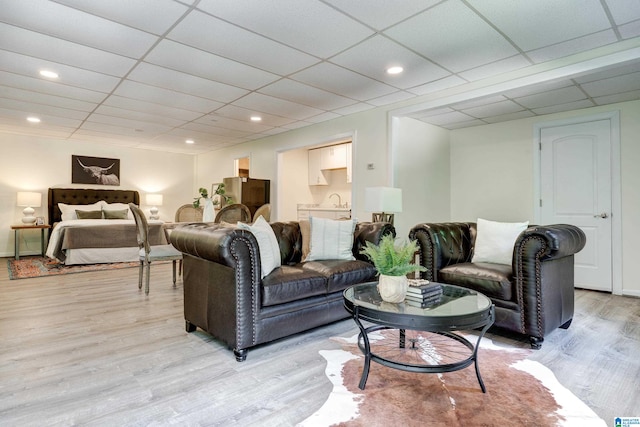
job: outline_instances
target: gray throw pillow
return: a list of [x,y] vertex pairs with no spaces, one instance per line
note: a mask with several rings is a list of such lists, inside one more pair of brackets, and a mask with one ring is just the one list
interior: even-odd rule
[[89,211],[75,210],[77,218],[80,219],[102,219],[102,211]]
[[106,219],[128,219],[128,209],[123,209],[125,210],[103,210],[105,220]]

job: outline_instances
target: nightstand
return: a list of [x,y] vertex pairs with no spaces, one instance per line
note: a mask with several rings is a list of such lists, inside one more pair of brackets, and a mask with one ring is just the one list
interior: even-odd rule
[[19,224],[17,225],[11,225],[11,229],[14,230],[15,246],[15,259],[19,261],[19,243],[20,245],[19,236],[19,231],[27,229],[39,229],[41,232],[41,252],[44,258],[46,249],[45,240],[45,230],[51,229],[51,226],[47,224],[38,225],[32,224]]

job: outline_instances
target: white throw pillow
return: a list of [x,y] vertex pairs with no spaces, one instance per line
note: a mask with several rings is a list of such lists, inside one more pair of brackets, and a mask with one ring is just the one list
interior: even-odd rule
[[491,221],[478,218],[477,223],[477,231],[472,262],[476,263],[481,262],[511,265],[513,256],[514,244],[521,232],[525,230],[528,226],[529,222],[504,223]]
[[355,260],[352,250],[356,220],[334,220],[322,218],[310,217],[311,230],[310,251],[305,261],[324,260]]
[[121,211],[126,209],[128,210],[127,219],[133,219],[133,216],[131,211],[129,208],[128,204],[124,203],[110,203],[102,202],[105,204],[103,206],[103,210],[108,211]]
[[79,219],[77,217],[76,210],[85,211],[101,211],[106,202],[102,201],[97,202],[92,204],[86,205],[71,205],[62,203],[58,203],[58,206],[61,212],[61,218],[63,221]]
[[277,239],[273,230],[269,223],[260,215],[252,225],[251,225],[240,222],[237,223],[238,228],[250,231],[255,237],[258,243],[260,254],[262,278],[267,275],[273,270],[281,265],[280,250]]

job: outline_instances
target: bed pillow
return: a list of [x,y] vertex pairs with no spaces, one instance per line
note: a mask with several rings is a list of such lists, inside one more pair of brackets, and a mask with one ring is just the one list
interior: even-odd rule
[[524,222],[508,223],[491,221],[478,218],[477,223],[477,233],[474,248],[474,254],[472,260],[475,263],[480,262],[511,265],[513,256],[514,244],[521,232],[528,228],[529,221]]
[[73,220],[78,219],[76,212],[76,210],[87,211],[93,211],[102,210],[103,205],[106,204],[103,200],[95,203],[86,205],[71,205],[62,203],[58,203],[58,206],[61,212],[61,219],[64,221],[69,220]]
[[299,224],[302,240],[302,256],[301,261],[304,262],[308,256],[310,249],[311,229],[309,220],[299,220]]
[[102,219],[102,211],[85,211],[76,209],[75,211],[76,213],[77,219]]
[[128,207],[127,209],[117,210],[106,210],[106,209],[102,211],[105,219],[128,219],[129,211]]
[[240,222],[236,223],[238,228],[249,231],[254,235],[258,243],[260,253],[261,267],[262,268],[261,277],[262,278],[281,265],[281,260],[280,251],[277,239],[272,228],[266,220],[260,215],[252,225],[251,225]]
[[[127,210],[127,216],[124,218],[117,218],[120,219],[133,219],[133,215],[130,211],[128,204],[124,203],[107,203],[105,202],[103,207],[102,208],[103,211],[118,211]],[[109,218],[112,219],[116,219],[114,218]],[[106,218],[106,213],[105,216]]]
[[354,233],[356,222],[355,220],[334,220],[322,218],[310,217],[311,236],[310,241],[310,252],[305,261],[326,260],[355,260],[352,250],[353,246]]

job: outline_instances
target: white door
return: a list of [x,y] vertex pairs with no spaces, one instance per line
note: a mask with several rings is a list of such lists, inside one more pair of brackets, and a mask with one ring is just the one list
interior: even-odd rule
[[611,161],[611,123],[608,119],[591,122],[572,124],[541,129],[541,224],[567,223],[578,226],[585,232],[587,239],[586,247],[575,256],[575,286],[582,288],[607,291],[612,291],[612,231],[611,212],[612,204]]

